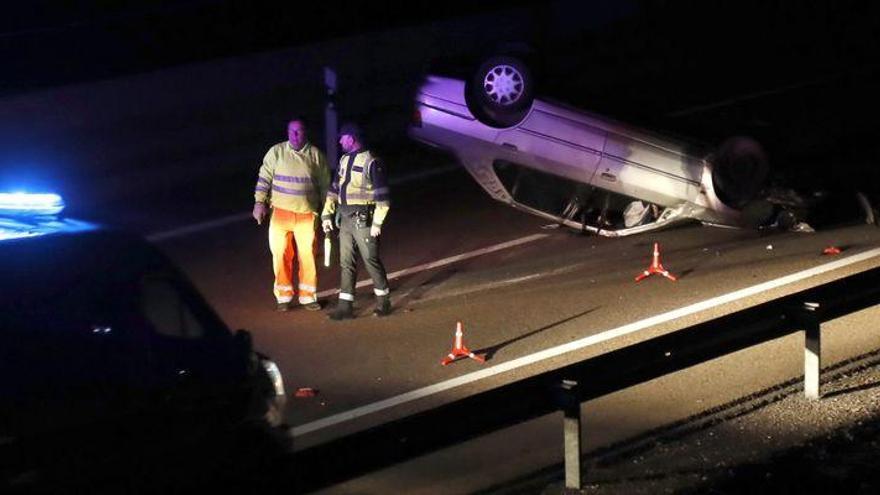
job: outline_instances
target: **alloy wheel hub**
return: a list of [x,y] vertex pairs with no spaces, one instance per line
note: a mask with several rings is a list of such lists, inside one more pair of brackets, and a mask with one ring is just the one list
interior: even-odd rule
[[508,65],[499,65],[492,68],[485,76],[483,85],[485,93],[489,99],[498,104],[504,106],[508,106],[517,102],[521,97],[523,93],[524,83],[524,79],[522,75],[515,67]]

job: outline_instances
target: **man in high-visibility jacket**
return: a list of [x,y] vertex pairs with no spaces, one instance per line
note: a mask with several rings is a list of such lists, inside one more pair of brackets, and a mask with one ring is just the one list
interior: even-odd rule
[[[326,195],[330,180],[330,172],[323,152],[309,143],[306,136],[306,128],[302,119],[296,118],[289,121],[287,129],[288,140],[272,146],[265,155],[259,172],[254,194],[253,218],[261,224],[270,206],[272,211],[269,229],[269,245],[272,256],[275,278],[273,291],[276,299],[276,311],[286,311],[292,309],[293,300],[296,295],[299,303],[309,310],[320,310],[321,306],[317,299],[317,274],[315,258],[317,216]],[[293,271],[294,256],[298,264],[298,282],[294,286]]]
[[384,164],[369,151],[363,148],[363,140],[360,129],[355,124],[346,124],[341,127],[339,142],[345,154],[340,158],[337,172],[331,183],[322,214],[322,225],[325,232],[330,232],[334,227],[334,218],[338,212],[341,274],[340,292],[337,306],[329,317],[334,320],[354,318],[353,309],[357,263],[355,249],[359,252],[374,283],[374,294],[378,300],[373,315],[382,317],[391,314],[390,291],[385,269],[379,257],[379,239],[383,223],[389,210],[389,192]]

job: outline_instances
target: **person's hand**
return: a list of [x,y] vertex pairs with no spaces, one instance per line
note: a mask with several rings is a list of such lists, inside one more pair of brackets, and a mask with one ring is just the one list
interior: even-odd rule
[[326,219],[322,221],[322,226],[324,233],[328,233],[332,231],[333,229],[333,224],[332,220]]
[[381,227],[377,225],[372,225],[370,229],[370,235],[373,237],[378,237],[381,233]]
[[267,208],[265,204],[261,202],[258,202],[254,204],[252,215],[256,221],[259,226],[262,222],[263,218],[265,217]]

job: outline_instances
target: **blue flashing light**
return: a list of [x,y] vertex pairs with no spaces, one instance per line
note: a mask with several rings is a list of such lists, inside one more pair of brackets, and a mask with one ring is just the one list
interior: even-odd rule
[[43,236],[50,234],[83,232],[98,229],[97,225],[92,223],[70,219],[53,219],[46,221],[29,222],[13,221],[0,217],[0,242],[15,239]]
[[40,236],[57,233],[69,233],[93,230],[98,227],[91,223],[70,219],[64,219],[58,218],[58,214],[64,209],[65,204],[60,195],[52,193],[32,193],[17,192],[13,193],[0,193],[0,241]]
[[60,195],[52,193],[34,193],[16,192],[14,193],[0,193],[0,216],[53,216],[57,215],[64,209],[65,205],[63,200]]

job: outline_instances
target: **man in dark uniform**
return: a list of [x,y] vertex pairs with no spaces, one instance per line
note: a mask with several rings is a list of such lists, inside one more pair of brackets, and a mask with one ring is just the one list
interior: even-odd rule
[[382,317],[391,314],[390,292],[385,268],[379,257],[379,239],[383,223],[389,210],[389,192],[384,164],[363,146],[363,138],[360,130],[355,124],[346,124],[341,127],[339,142],[345,154],[340,158],[337,172],[332,180],[322,213],[322,225],[325,233],[334,229],[334,218],[338,212],[341,274],[340,292],[337,307],[329,316],[333,321],[354,318],[353,308],[357,262],[355,250],[359,251],[374,284],[374,293],[377,299],[374,315]]

